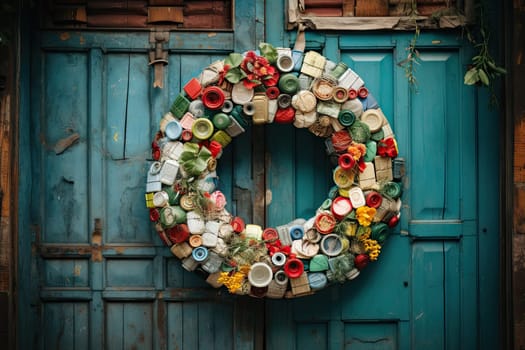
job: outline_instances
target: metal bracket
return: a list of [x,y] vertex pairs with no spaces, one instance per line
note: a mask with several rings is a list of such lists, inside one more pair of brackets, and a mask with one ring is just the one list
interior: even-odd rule
[[165,31],[150,31],[149,41],[151,48],[149,54],[149,65],[153,65],[154,69],[154,80],[153,87],[157,88],[163,88],[164,66],[168,64],[168,51],[164,48],[164,44],[167,44],[169,41],[169,32]]

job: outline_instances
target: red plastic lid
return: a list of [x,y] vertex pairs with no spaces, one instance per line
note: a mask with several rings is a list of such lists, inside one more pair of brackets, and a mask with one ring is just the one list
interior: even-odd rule
[[215,158],[218,156],[222,149],[222,145],[219,142],[212,140],[207,147],[210,151],[212,155],[213,158]]
[[337,222],[336,221],[335,217],[331,214],[327,212],[323,212],[319,214],[318,214],[315,220],[315,226],[318,231],[322,234],[327,234],[333,231],[334,228]]
[[356,256],[354,260],[354,265],[357,269],[361,270],[368,265],[369,260],[370,260],[369,256],[365,254],[360,254]]
[[357,98],[358,94],[356,90],[354,89],[349,89],[348,94],[349,99],[353,99]]
[[368,89],[365,87],[361,87],[360,89],[359,87],[358,94],[360,98],[366,98],[368,95]]
[[352,155],[348,153],[343,153],[345,154],[340,155],[338,159],[338,163],[341,168],[345,170],[348,170],[354,167],[355,163],[355,160]]
[[245,228],[245,224],[242,218],[238,217],[234,217],[233,219],[232,217],[231,225],[234,231],[238,233],[242,232]]
[[274,228],[265,228],[262,234],[262,238],[266,241],[272,242],[278,239],[279,238],[278,233],[278,231]]
[[193,137],[192,131],[190,130],[186,130],[186,129],[182,131],[181,135],[181,139],[186,142],[191,141],[191,140]]
[[201,91],[202,87],[200,83],[196,78],[192,78],[183,88],[188,97],[193,100],[197,98],[199,95]]
[[286,124],[293,123],[293,122],[295,118],[295,110],[292,106],[282,109],[278,109],[273,120],[277,123]]
[[333,145],[336,152],[341,152],[346,151],[352,142],[352,138],[348,131],[345,129],[332,133],[331,140]]
[[382,197],[379,193],[375,191],[370,191],[372,192],[367,193],[366,198],[366,202],[367,206],[374,208],[379,208],[382,202]]
[[223,90],[216,86],[209,86],[203,90],[201,99],[205,107],[213,110],[220,109],[224,105],[225,97]]
[[160,219],[160,215],[159,211],[155,208],[151,208],[149,213],[150,219],[153,222],[155,222],[159,220]]
[[266,94],[269,99],[277,99],[280,94],[280,93],[279,89],[275,86],[271,87],[270,87],[266,90]]
[[389,221],[387,225],[391,228],[395,227],[398,223],[399,221],[399,217],[400,216],[396,215],[392,217]]
[[171,242],[175,244],[184,242],[188,239],[190,234],[188,226],[185,224],[178,224],[173,227],[166,230],[166,231]]
[[332,201],[331,210],[336,219],[341,220],[351,212],[353,208],[349,198],[340,196],[338,196]]
[[297,278],[301,276],[304,271],[304,265],[302,261],[296,258],[288,258],[284,266],[284,271],[289,278]]

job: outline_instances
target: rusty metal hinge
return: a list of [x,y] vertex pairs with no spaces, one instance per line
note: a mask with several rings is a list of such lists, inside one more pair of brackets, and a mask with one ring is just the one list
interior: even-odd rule
[[168,64],[168,52],[164,45],[165,44],[167,45],[169,41],[169,32],[165,31],[150,31],[149,41],[151,48],[149,54],[149,65],[153,65],[154,69],[154,79],[153,88],[163,88],[164,66]]

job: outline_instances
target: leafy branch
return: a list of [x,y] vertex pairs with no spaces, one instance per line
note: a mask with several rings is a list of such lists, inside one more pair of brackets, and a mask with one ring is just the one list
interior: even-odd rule
[[403,68],[407,79],[410,86],[413,90],[417,91],[417,80],[415,76],[416,66],[420,64],[419,62],[420,56],[419,52],[416,47],[417,43],[420,33],[420,29],[417,22],[418,11],[417,10],[417,0],[411,0],[410,18],[413,19],[415,28],[414,35],[411,39],[409,45],[406,49],[407,53],[407,57],[403,60],[397,63],[397,65]]

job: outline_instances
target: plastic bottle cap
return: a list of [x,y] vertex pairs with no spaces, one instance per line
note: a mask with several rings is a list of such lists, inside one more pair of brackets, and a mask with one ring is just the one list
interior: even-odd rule
[[310,262],[309,269],[312,273],[313,272],[325,271],[329,269],[328,256],[321,254],[320,254],[313,256]]
[[274,280],[277,284],[283,286],[283,285],[287,285],[288,281],[288,277],[285,272],[286,271],[280,270],[275,273]]
[[320,272],[315,272],[317,273],[312,273],[308,274],[308,281],[311,289],[314,290],[319,290],[324,288],[327,284],[327,278],[325,274]]
[[360,87],[358,91],[358,93],[357,91],[359,97],[364,99],[365,98],[368,96],[368,89],[365,87]]
[[204,140],[208,139],[212,136],[214,129],[213,124],[209,119],[203,118],[199,118],[195,120],[195,121],[192,128],[192,132],[193,136],[200,140]]
[[399,183],[393,182],[389,182],[384,185],[382,190],[384,194],[393,199],[398,199],[401,195],[401,187]]
[[234,217],[231,222],[232,227],[235,232],[239,233],[245,230],[245,224],[242,218],[238,217]]
[[366,200],[366,205],[372,208],[379,208],[382,202],[382,197],[378,192],[374,191],[371,191],[367,193],[365,198]]
[[366,205],[366,201],[362,189],[359,187],[352,187],[349,191],[348,196],[350,201],[351,201],[353,208],[358,208],[363,206]]
[[317,98],[323,101],[328,101],[332,99],[334,91],[334,84],[331,82],[323,79],[319,79],[314,83],[313,90],[314,93]]
[[316,217],[315,224],[316,229],[322,234],[327,234],[333,231],[334,228],[337,222],[336,221],[332,214],[325,212],[321,212],[323,213],[319,213]]
[[266,90],[266,94],[269,99],[277,99],[280,94],[280,93],[279,89],[275,86],[271,87],[270,87]]
[[255,113],[255,107],[253,103],[252,102],[248,102],[243,105],[243,113],[248,116],[253,116]]
[[354,175],[353,171],[349,171],[344,169],[339,166],[334,170],[333,179],[334,183],[340,188],[349,188],[353,183],[354,179]]
[[294,66],[294,62],[291,55],[280,55],[277,60],[276,65],[278,69],[282,72],[289,72],[293,70]]
[[248,279],[251,285],[257,287],[265,287],[269,285],[273,278],[273,273],[271,268],[268,264],[261,262],[257,262],[259,263],[254,263],[251,267],[250,271],[248,274]]
[[208,86],[203,90],[201,98],[203,103],[206,108],[213,110],[221,109],[223,107],[225,99],[224,91],[217,86]]
[[213,124],[216,129],[222,130],[227,128],[231,123],[231,121],[228,115],[224,113],[218,113],[213,116]]
[[189,238],[189,242],[190,246],[194,247],[194,248],[198,247],[202,245],[202,237],[199,235],[193,235]]
[[341,220],[351,212],[353,208],[349,198],[347,198],[339,196],[333,200],[332,207],[331,205],[331,210],[334,215],[336,219]]
[[277,103],[279,108],[282,109],[287,108],[291,105],[292,99],[292,98],[290,95],[286,94],[280,94],[277,99]]
[[349,89],[348,92],[348,98],[351,100],[356,99],[358,95],[357,91],[354,89]]
[[377,132],[381,129],[383,124],[385,120],[385,118],[381,110],[379,109],[367,109],[361,116],[361,121],[366,124],[369,128],[371,133],[373,133]]
[[188,111],[196,118],[204,117],[205,109],[203,102],[199,99],[193,101],[189,104]]
[[200,246],[193,249],[192,254],[193,259],[198,262],[202,262],[207,259],[208,255],[208,251],[207,248]]
[[181,136],[182,128],[179,122],[175,120],[174,120],[166,124],[165,130],[165,134],[168,139],[172,140],[176,140]]
[[292,73],[288,73],[283,75],[282,75],[279,80],[278,86],[280,91],[283,93],[291,95],[295,94],[298,91],[299,87],[299,81],[296,75]]
[[278,239],[279,238],[277,230],[274,228],[265,228],[263,232],[262,237],[264,240],[268,242],[272,242]]
[[323,253],[328,256],[336,256],[340,254],[343,248],[343,245],[340,237],[336,234],[329,234],[322,238],[320,245],[320,248]]
[[344,103],[349,98],[348,96],[348,92],[345,88],[338,86],[339,87],[335,87],[333,91],[333,100],[339,103]]
[[271,259],[272,263],[276,266],[282,266],[285,264],[286,260],[286,256],[284,253],[280,252],[275,252]]
[[291,226],[289,229],[290,236],[292,240],[301,240],[304,235],[304,230],[302,226],[300,225],[293,225],[295,226]]
[[156,192],[153,197],[153,205],[156,207],[163,207],[167,205],[169,200],[169,196],[167,192],[163,191],[159,191],[161,192]]
[[233,109],[234,105],[232,101],[228,99],[226,101],[225,99],[223,106],[221,110],[224,113],[230,113]]
[[297,253],[297,257],[309,259],[317,254],[319,250],[319,245],[315,243],[311,242],[307,240],[294,240],[292,244],[292,252]]
[[289,278],[297,278],[301,276],[304,271],[304,265],[302,261],[296,258],[288,258],[284,266],[284,270],[286,274]]
[[159,211],[155,208],[151,208],[149,211],[149,213],[150,221],[155,222],[159,220],[160,219],[160,215]]
[[361,270],[368,265],[369,260],[370,260],[368,255],[364,254],[358,254],[354,259],[354,265],[357,269]]
[[345,170],[349,170],[353,168],[355,164],[355,160],[352,155],[348,153],[343,153],[345,154],[340,155],[338,159],[338,164],[341,168]]
[[390,232],[389,233],[389,228],[387,224],[382,222],[378,222],[380,223],[373,224],[371,228],[371,231],[370,238],[375,240],[380,244],[382,244],[387,238]]
[[348,110],[341,110],[338,117],[338,121],[345,127],[351,126],[355,121],[356,120],[356,116],[355,115],[352,111]]

